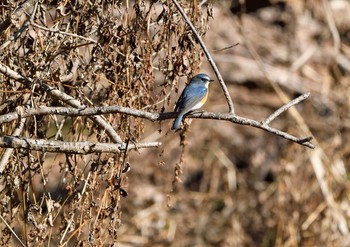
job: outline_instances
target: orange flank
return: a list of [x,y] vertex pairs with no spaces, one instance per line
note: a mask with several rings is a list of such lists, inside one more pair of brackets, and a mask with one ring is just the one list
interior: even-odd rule
[[206,101],[208,97],[208,93],[209,95],[208,91],[209,91],[207,87],[207,91],[205,96],[200,102],[201,105],[203,105]]
[[207,90],[205,97],[192,109],[195,110],[196,110],[202,107],[206,101],[208,97],[209,91],[208,87]]

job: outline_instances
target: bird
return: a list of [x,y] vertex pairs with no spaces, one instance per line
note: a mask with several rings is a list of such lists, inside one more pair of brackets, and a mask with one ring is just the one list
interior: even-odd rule
[[190,112],[198,109],[202,107],[206,101],[208,97],[209,83],[213,81],[207,74],[201,73],[194,76],[186,86],[182,92],[178,100],[174,111],[176,114],[176,118],[174,121],[171,130],[177,131],[180,127],[183,118],[186,114]]

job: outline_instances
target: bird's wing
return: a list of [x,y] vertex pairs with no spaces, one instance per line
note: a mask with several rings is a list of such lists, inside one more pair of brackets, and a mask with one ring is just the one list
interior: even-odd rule
[[175,112],[181,112],[184,114],[188,113],[190,111],[205,97],[207,92],[207,88],[203,86],[204,87],[191,87],[191,85],[190,85],[185,88],[180,97],[177,103],[175,108]]

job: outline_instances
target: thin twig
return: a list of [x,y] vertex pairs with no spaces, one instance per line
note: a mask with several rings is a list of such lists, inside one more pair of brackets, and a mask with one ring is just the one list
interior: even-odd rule
[[[13,152],[13,149],[6,149],[3,154],[0,161],[0,175],[4,170],[5,168],[8,163],[8,161],[11,156]],[[23,129],[24,125],[26,121],[25,117],[24,119],[23,117],[18,123],[15,129],[12,134],[14,136],[19,136],[21,133]]]
[[236,44],[228,46],[218,49],[212,50],[214,52],[219,52],[224,51],[228,49],[232,48],[239,45],[239,43],[236,43]]
[[62,235],[60,242],[61,245],[70,227],[73,222],[74,218],[74,214],[71,214],[71,216],[65,229],[65,230]]
[[205,45],[196,29],[189,19],[186,14],[182,8],[176,0],[172,0],[173,4],[174,3],[184,19],[191,29],[197,40],[201,46],[209,62],[215,73],[224,92],[225,97],[227,101],[230,113],[235,114],[233,103],[228,90],[220,72],[217,67],[213,59]]
[[15,237],[20,243],[23,247],[27,246],[21,241],[21,240],[15,232],[11,227],[1,215],[0,214],[0,218],[8,228]]
[[51,114],[69,116],[90,116],[103,114],[116,113],[123,113],[129,115],[147,119],[153,121],[168,119],[173,115],[176,116],[172,112],[169,117],[167,117],[169,114],[166,113],[162,114],[153,113],[145,111],[119,106],[100,106],[98,107],[88,107],[84,109],[80,109],[68,107],[47,107],[29,108],[29,109],[17,107],[15,112],[8,113],[0,116],[0,124],[6,123],[11,121],[16,120],[20,117],[24,118],[37,115],[46,115]]
[[12,136],[0,136],[0,147],[9,148],[21,148],[31,150],[46,152],[64,153],[71,154],[79,154],[102,153],[118,153],[126,148],[130,149],[151,148],[158,147],[162,144],[159,142],[149,142],[143,143],[129,144],[127,148],[125,144],[98,143],[96,143],[87,141],[83,142],[75,142],[53,141],[46,140],[40,139],[34,139]]
[[[62,247],[63,246],[67,246],[67,244],[72,237],[83,227],[86,221],[79,226],[68,238],[65,242],[66,243],[62,244],[63,240],[64,240],[67,233],[69,229],[71,224],[73,223],[74,219],[75,212],[72,215],[72,216],[68,223],[66,228],[62,236],[60,242]],[[84,179],[84,185],[79,198],[77,204],[80,203],[86,194],[86,188],[88,184],[89,179],[91,174],[91,172],[89,172],[86,179]]]
[[[0,174],[4,171],[7,165],[8,164],[9,164],[8,160],[9,160],[14,150],[15,149],[6,149],[3,153],[3,154],[0,160]],[[26,121],[26,118],[19,118],[14,130],[12,133],[13,136],[17,136],[21,135],[23,129]],[[29,95],[26,95],[22,98],[24,98],[23,103],[24,104],[26,105],[29,100]]]
[[[283,103],[286,104],[290,101],[290,99],[282,89],[278,83],[270,78],[267,72],[266,68],[266,64],[265,64],[253,45],[251,41],[247,38],[245,32],[241,23],[237,21],[238,22],[236,22],[239,28],[240,34],[244,37],[246,46],[251,55],[254,59],[256,62],[259,69],[262,73],[265,79],[271,86],[275,91]],[[298,111],[293,108],[289,111],[298,124],[307,135],[312,136],[312,134],[305,121]],[[232,13],[228,11],[228,13],[232,15]]]
[[87,38],[83,36],[72,33],[70,33],[62,31],[56,29],[52,29],[44,27],[40,25],[39,25],[32,21],[31,24],[31,25],[35,27],[49,32],[56,33],[73,37],[82,39],[96,44],[97,42],[97,41],[90,38]]
[[309,91],[308,93],[306,93],[293,100],[292,100],[286,104],[285,104],[282,106],[277,110],[269,116],[262,122],[264,125],[268,125],[277,117],[291,107],[299,103],[309,97],[310,93]]
[[[61,100],[67,104],[76,108],[85,108],[85,107],[80,101],[69,95],[44,83],[40,83],[41,88],[52,96],[53,96]],[[106,132],[111,139],[116,143],[123,143],[123,142],[119,136],[110,124],[104,120],[101,116],[91,116],[91,118],[94,122],[102,127]],[[23,76],[4,65],[0,63],[0,72],[15,80],[20,82],[26,85],[34,83],[31,79],[23,77]]]
[[[103,114],[119,113],[146,119],[152,121],[160,121],[176,117],[176,113],[172,112],[160,113],[153,113],[120,106],[102,106],[100,107],[91,107],[83,109],[70,108],[66,107],[45,107],[26,109],[21,109],[17,108],[17,111],[0,116],[0,124],[18,119],[20,117],[27,117],[35,115],[41,115],[54,114],[68,116],[87,116]],[[289,140],[311,148],[315,146],[311,143],[312,137],[307,137],[299,138],[271,127],[268,124],[278,116],[292,106],[307,98],[310,95],[307,93],[293,100],[280,108],[264,120],[260,121],[238,116],[238,115],[230,113],[206,112],[194,113],[187,115],[188,118],[194,118],[211,119],[229,121],[236,124],[247,125],[258,128],[282,137]]]

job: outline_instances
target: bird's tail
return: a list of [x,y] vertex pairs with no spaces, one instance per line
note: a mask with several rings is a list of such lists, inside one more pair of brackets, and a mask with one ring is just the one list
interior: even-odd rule
[[178,129],[179,129],[181,122],[183,118],[183,114],[179,114],[175,120],[171,129],[175,131]]

